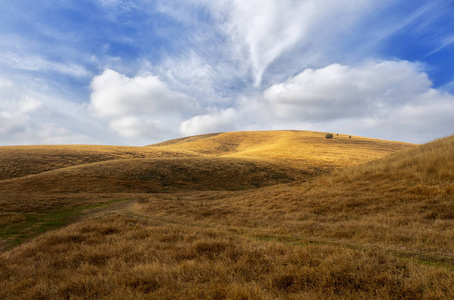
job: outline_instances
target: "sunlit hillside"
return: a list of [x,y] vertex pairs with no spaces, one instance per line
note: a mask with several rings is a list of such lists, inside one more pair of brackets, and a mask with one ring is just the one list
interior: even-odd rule
[[[326,139],[324,133],[296,131],[225,133],[191,137],[138,148],[156,157],[104,160],[63,167],[33,175],[0,181],[0,231],[4,252],[0,257],[0,298],[11,299],[47,298],[154,299],[453,299],[454,292],[454,136],[417,146],[409,144],[334,134],[333,139]],[[164,156],[176,152],[180,158]]]
[[244,132],[236,132],[212,134],[191,137],[168,141],[160,144],[151,145],[152,148],[159,149],[163,151],[178,151],[190,152],[200,155],[258,158],[290,163],[306,169],[317,169],[330,170],[372,160],[412,146],[412,144],[338,134],[334,134],[333,139],[325,139],[325,133],[320,132],[302,131],[249,131]]

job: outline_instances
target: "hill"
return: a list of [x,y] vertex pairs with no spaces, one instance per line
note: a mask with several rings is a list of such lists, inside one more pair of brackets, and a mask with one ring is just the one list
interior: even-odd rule
[[327,171],[368,161],[390,154],[415,145],[406,143],[337,134],[331,139],[325,139],[325,133],[309,131],[247,131],[243,132],[233,132],[202,135],[173,140],[149,146],[151,148],[166,151],[182,151],[196,155],[220,156],[229,157],[257,158],[291,164],[303,168]]
[[[443,139],[402,151],[374,161],[336,171],[302,183],[274,186],[212,201],[210,207],[205,209],[190,209],[185,202],[184,211],[168,210],[175,216],[183,214],[185,219],[189,218],[187,211],[193,212],[192,219],[197,220],[202,215],[210,216],[203,218],[205,222],[216,222],[220,221],[237,226],[272,228],[274,234],[303,239],[310,237],[331,240],[347,240],[353,245],[365,243],[404,254],[414,253],[422,257],[428,253],[433,253],[425,259],[436,261],[445,261],[454,265],[454,242],[452,238],[454,231],[454,136]],[[156,208],[159,202],[161,212],[167,210],[163,204],[172,203],[151,197],[147,204],[143,204],[143,210],[149,212]],[[223,212],[219,216],[214,212]]]
[[325,133],[304,131],[272,131],[268,132],[250,132],[220,133],[190,137],[143,147],[68,145],[57,146],[34,146],[0,147],[0,157],[2,172],[0,183],[0,212],[5,220],[22,220],[31,213],[55,211],[69,206],[77,206],[104,203],[113,197],[135,198],[134,193],[146,193],[208,190],[243,190],[290,182],[301,182],[338,168],[374,159],[413,146],[412,144],[356,137],[349,138],[345,135],[337,135],[332,139],[325,139]]
[[368,161],[412,146],[412,144],[356,137],[350,139],[344,135],[340,135],[330,140],[326,140],[322,132],[294,131],[282,131],[220,133],[196,136],[173,140],[145,147],[109,146],[77,145],[17,146],[8,146],[0,147],[0,180],[21,177],[66,167],[104,161],[137,158],[165,158],[222,156],[261,159],[276,162],[287,162],[293,165],[297,163],[308,171],[328,171],[348,165]]
[[101,194],[116,193],[147,193],[204,190],[242,190],[305,180],[345,166],[375,159],[415,145],[404,143],[356,137],[350,139],[344,135],[337,135],[332,139],[326,139],[324,133],[303,131],[270,131],[268,132],[247,132],[221,133],[184,138],[144,147],[96,146],[36,146],[0,147],[1,159],[3,164],[2,175],[4,180],[0,181],[0,211],[8,212],[17,210],[38,211],[57,209],[70,203],[77,204],[86,202],[86,198],[99,199]]
[[[51,229],[51,220],[71,219],[67,227],[49,232],[0,255],[0,298],[65,298],[130,299],[134,298],[241,299],[454,299],[454,206],[454,136],[418,146],[342,135],[327,140],[322,133],[285,131],[225,133],[191,137],[143,147],[152,153],[177,153],[187,155],[182,158],[140,158],[103,161],[62,168],[33,175],[0,181],[0,190],[7,194],[1,198],[4,220],[0,234],[5,240],[24,228],[32,232]],[[156,180],[165,174],[169,181]]]
[[[306,297],[308,290],[322,298],[360,298],[364,297],[379,298],[429,299],[434,298],[449,299],[454,297],[454,239],[454,140],[452,136],[393,154],[361,165],[353,166],[314,178],[303,183],[274,186],[239,194],[207,199],[204,205],[191,201],[192,195],[178,195],[179,206],[174,206],[175,198],[164,201],[157,195],[149,198],[135,206],[137,211],[149,216],[155,216],[159,205],[159,215],[167,217],[180,224],[184,222],[197,223],[200,227],[219,228],[217,224],[253,239],[279,245],[298,245],[305,249],[313,247],[326,253],[333,253],[332,247],[348,252],[354,250],[359,259],[369,260],[369,255],[383,254],[383,264],[373,260],[358,264],[339,254],[335,264],[344,266],[336,270],[330,267],[325,270],[316,262],[318,275],[310,273],[296,261],[292,262],[294,267],[284,273],[283,277],[276,276],[270,281],[284,278],[291,297]],[[396,280],[397,285],[385,281],[393,276],[387,273],[365,275],[366,270],[384,267],[390,258],[397,260],[387,267],[390,271],[398,267],[401,278]],[[339,275],[344,285],[353,285],[345,291],[322,296],[318,293],[326,287],[329,291],[335,283],[326,284],[325,279]],[[371,290],[385,286],[394,288],[383,293]],[[310,280],[311,276],[321,282]]]

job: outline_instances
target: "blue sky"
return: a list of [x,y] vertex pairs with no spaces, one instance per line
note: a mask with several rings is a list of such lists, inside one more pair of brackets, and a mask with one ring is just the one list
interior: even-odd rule
[[143,145],[183,136],[222,131],[294,129],[325,131],[420,143],[454,134],[454,2],[447,0],[422,1],[414,0],[337,0],[248,0],[194,0],[178,1],[68,0],[58,1],[2,0],[0,7],[0,145],[43,144],[102,144]]

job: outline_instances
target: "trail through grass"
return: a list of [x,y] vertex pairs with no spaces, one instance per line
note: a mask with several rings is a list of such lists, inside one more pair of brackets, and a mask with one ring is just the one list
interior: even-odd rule
[[271,232],[258,228],[247,227],[233,228],[229,228],[220,224],[215,225],[213,224],[189,222],[169,216],[155,216],[143,214],[133,209],[123,213],[127,217],[146,219],[166,225],[177,225],[186,228],[192,228],[195,230],[210,230],[221,231],[256,242],[269,243],[277,243],[290,246],[305,247],[309,245],[322,245],[339,247],[352,250],[367,251],[373,251],[402,259],[406,261],[435,268],[442,267],[450,271],[454,271],[454,258],[446,253],[437,254],[423,251],[418,251],[405,249],[395,246],[384,245],[356,242],[352,240],[343,240],[324,238],[312,236],[303,236],[292,234],[285,235]]

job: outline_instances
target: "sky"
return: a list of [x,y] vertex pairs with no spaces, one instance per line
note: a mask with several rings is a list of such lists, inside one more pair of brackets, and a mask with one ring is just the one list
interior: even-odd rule
[[422,143],[454,134],[454,1],[448,0],[241,0],[1,0],[0,8],[0,145],[53,144],[80,144],[145,145],[180,137],[215,132],[251,130],[312,130],[418,143]]

